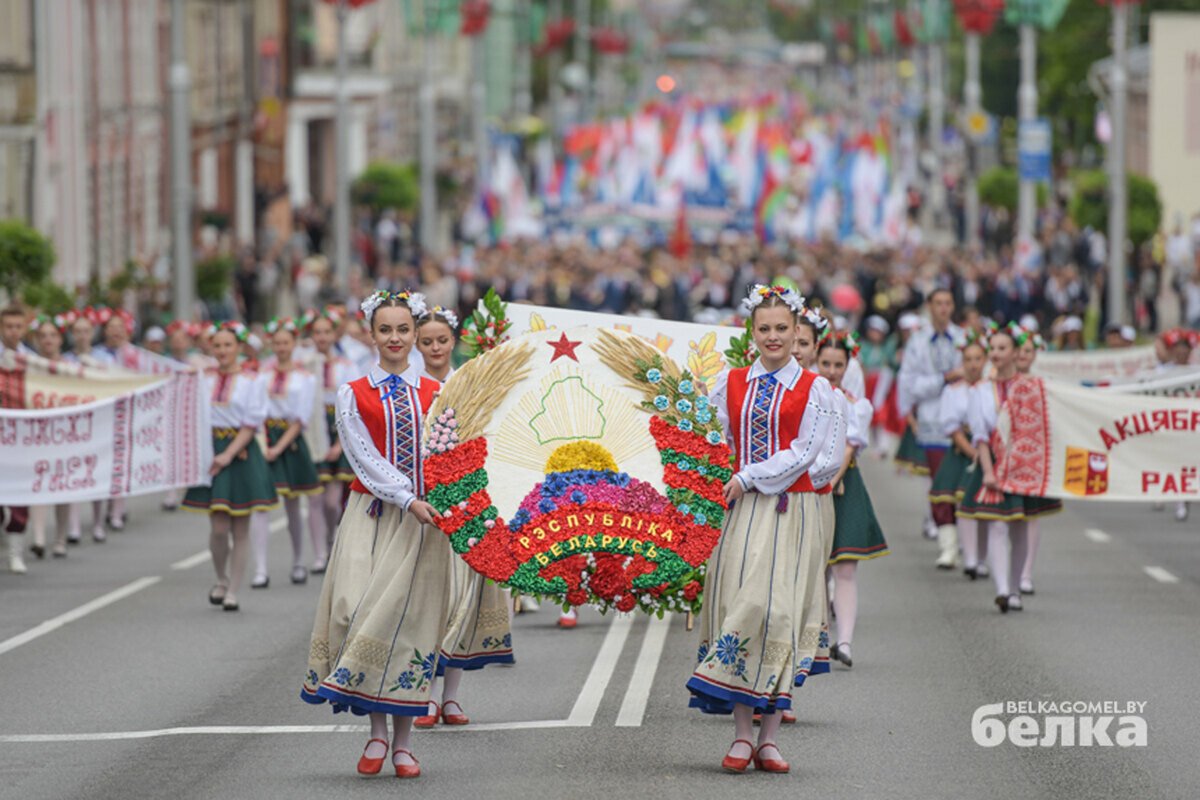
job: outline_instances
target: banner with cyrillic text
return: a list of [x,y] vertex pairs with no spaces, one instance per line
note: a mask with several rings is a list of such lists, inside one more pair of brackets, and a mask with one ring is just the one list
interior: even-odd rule
[[996,471],[1001,490],[1013,494],[1110,501],[1200,500],[1200,399],[1107,392],[1025,377],[1011,384],[1007,401],[999,416]]
[[123,395],[162,381],[169,376],[162,374],[142,374],[99,366],[88,366],[64,361],[52,362],[37,356],[16,355],[11,351],[4,351],[0,356],[0,408],[21,409],[44,409],[78,405]]
[[[173,488],[208,484],[213,455],[209,411],[200,374],[195,372],[155,378],[150,385],[80,405],[22,410],[0,409],[0,505],[42,505],[77,502],[157,492]],[[66,387],[71,396],[81,396],[89,390],[86,386]]]
[[1153,345],[1124,348],[1077,351],[1047,352],[1039,355],[1032,368],[1034,375],[1066,381],[1096,381],[1131,377],[1153,370],[1159,363]]

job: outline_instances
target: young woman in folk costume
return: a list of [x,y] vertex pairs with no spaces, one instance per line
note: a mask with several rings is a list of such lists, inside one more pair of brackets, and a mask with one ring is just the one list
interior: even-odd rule
[[[120,366],[126,349],[132,347],[131,341],[135,328],[135,320],[133,315],[123,309],[113,309],[102,307],[95,310],[95,318],[101,329],[101,342],[90,355],[103,365]],[[106,518],[108,525],[113,531],[120,532],[124,530],[126,523],[126,499],[122,497],[115,497],[107,501],[107,513]]]
[[[920,317],[914,313],[908,312],[901,315],[898,324],[898,343],[894,357],[895,361],[894,368],[897,377],[893,382],[893,390],[888,400],[893,410],[891,417],[894,421],[894,429],[899,438],[894,460],[901,468],[919,476],[928,476],[928,466],[924,452],[917,442],[915,433],[916,421],[913,401],[899,381],[899,372],[907,339],[921,326]],[[924,524],[924,531],[927,538],[933,538],[937,535],[932,519],[927,512]]]
[[314,537],[323,532],[324,544],[319,547],[316,538],[313,542],[315,557],[312,572],[318,574],[325,572],[327,560],[342,513],[344,496],[355,475],[339,439],[336,424],[336,398],[340,387],[361,376],[356,365],[337,350],[337,331],[342,319],[341,310],[331,306],[320,312],[309,312],[307,330],[317,352],[318,387],[325,410],[329,441],[327,449],[316,464],[323,491],[310,497],[309,519],[318,523],[312,526]]
[[[836,475],[844,446],[844,428],[836,413],[832,389],[824,379],[801,368],[791,355],[803,302],[795,292],[777,287],[755,286],[743,306],[751,316],[753,339],[760,355],[751,366],[721,373],[710,399],[736,453],[736,473],[724,488],[731,506],[717,550],[710,560],[697,665],[687,685],[693,696],[690,705],[708,713],[734,713],[735,740],[721,764],[726,771],[743,772],[752,760],[761,771],[786,772],[789,768],[776,743],[783,710],[790,708],[792,686],[802,684],[810,665],[800,662],[806,633],[815,636],[825,601],[823,578],[833,523],[818,507],[816,491]],[[757,747],[751,742],[755,710],[763,712]]]
[[[1017,371],[1017,353],[1020,328],[1012,326],[995,331],[989,339],[990,358],[993,369],[992,380],[979,383],[971,395],[969,422],[973,443],[979,451],[979,469],[966,486],[959,514],[988,524],[988,549],[997,594],[995,602],[1001,612],[1023,609],[1018,587],[1028,550],[1028,522],[1061,510],[1061,501],[1038,497],[1001,493],[998,486],[993,456],[999,443],[996,432],[999,413],[1009,399],[1018,381],[1034,379],[1020,377]],[[1014,440],[1009,447],[1022,446]]]
[[[951,445],[932,483],[929,495],[930,503],[949,503],[958,506],[964,497],[967,483],[976,475],[978,455],[976,447],[972,442],[968,416],[972,394],[981,381],[988,357],[987,340],[970,331],[961,347],[963,379],[948,386],[943,390],[939,412],[939,430],[950,439]],[[956,513],[956,520],[963,557],[965,575],[973,581],[990,574],[986,564],[988,549],[987,526]]]
[[[379,363],[365,376],[339,388],[337,408],[340,441],[357,476],[335,539],[315,619],[302,698],[311,703],[331,702],[335,710],[370,715],[371,735],[357,768],[362,775],[378,774],[389,755],[398,778],[419,776],[420,768],[409,747],[413,720],[427,712],[451,605],[450,587],[454,556],[447,537],[431,525],[435,509],[423,500],[420,440],[425,417],[441,384],[420,374],[408,361],[416,336],[416,318],[426,310],[420,294],[379,292],[365,300],[362,307],[379,353]],[[388,716],[393,720],[392,739],[388,740]]]
[[211,523],[210,548],[218,584],[210,591],[209,602],[234,612],[239,608],[237,593],[241,585],[249,554],[249,526],[251,513],[278,508],[278,498],[268,467],[254,435],[268,417],[267,387],[257,374],[245,372],[238,361],[240,346],[248,335],[247,329],[238,322],[225,322],[212,333],[212,350],[219,366],[205,373],[205,389],[210,399],[214,454],[211,486],[190,488],[183,499],[184,509],[209,513]]
[[857,349],[857,342],[852,335],[835,335],[826,338],[820,345],[817,360],[820,373],[848,405],[846,445],[840,470],[834,481],[833,503],[835,510],[834,540],[829,562],[834,581],[833,606],[837,614],[837,644],[832,648],[831,657],[852,668],[851,646],[857,615],[857,565],[859,561],[877,558],[889,554],[886,542],[855,459],[869,444],[873,408],[868,400],[851,396],[841,387],[847,365]]
[[[71,351],[69,355],[73,360],[86,364],[111,364],[111,361],[98,356],[100,351],[94,348],[98,316],[95,309],[88,307],[78,313],[74,313],[67,329],[71,344]],[[107,537],[104,525],[104,501],[92,501],[92,537],[95,542],[104,542]],[[78,545],[82,537],[68,535],[68,545]]]
[[[1038,353],[1047,348],[1043,338],[1034,331],[1024,329],[1019,333],[1014,331],[1018,339],[1017,364],[1018,375],[1030,375]],[[1040,523],[1036,518],[1028,521],[1028,549],[1019,584],[1019,590],[1022,595],[1031,595],[1035,593],[1032,577],[1035,559],[1040,543]]]
[[[274,355],[274,365],[261,373],[268,390],[268,414],[265,422],[267,447],[264,454],[277,492],[283,498],[293,555],[291,582],[298,584],[306,582],[308,572],[303,565],[303,536],[304,522],[301,510],[301,498],[322,493],[322,487],[303,432],[313,413],[317,386],[316,377],[296,364],[293,358],[300,327],[290,318],[275,318],[265,327]],[[265,588],[269,583],[267,560],[269,525],[257,524],[253,531],[255,566],[254,588]],[[310,515],[309,528],[314,550],[314,563],[324,567],[326,547],[323,519]]]
[[[68,542],[78,543],[81,537],[78,504],[59,503],[53,506],[31,506],[29,518],[33,539],[30,549],[39,560],[46,556],[46,530],[50,509],[54,510],[56,526],[56,538],[51,550],[54,558],[66,557]],[[68,363],[76,361],[73,355],[63,352],[64,334],[74,320],[74,312],[64,315],[57,315],[53,317],[42,315],[35,319],[32,330],[38,354],[52,363]],[[100,526],[95,541],[99,543],[105,541],[104,529]]]
[[[438,676],[441,680],[431,693],[429,713],[417,719],[414,724],[417,728],[431,728],[440,722],[447,725],[465,725],[470,722],[457,698],[464,670],[477,670],[489,665],[514,663],[508,596],[504,590],[469,567],[463,559],[455,557],[453,561],[451,590],[452,604],[448,628],[440,649]],[[450,359],[457,341],[458,318],[452,311],[434,305],[417,320],[417,348],[423,357],[425,374],[443,385],[455,372]]]

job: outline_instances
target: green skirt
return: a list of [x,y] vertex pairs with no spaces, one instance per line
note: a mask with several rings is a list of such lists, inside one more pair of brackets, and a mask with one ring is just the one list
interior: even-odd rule
[[[304,437],[300,435],[272,462],[268,464],[271,478],[278,493],[284,497],[314,494],[322,491],[321,482]],[[279,424],[278,420],[268,420],[266,430],[268,444],[273,447],[286,432],[287,426]]]
[[965,473],[972,464],[971,460],[952,446],[946,452],[940,467],[934,476],[928,496],[931,503],[957,503],[961,496],[961,490]]
[[[356,476],[344,451],[336,461],[320,461],[315,465],[321,482],[326,483],[336,481],[346,483],[354,482]],[[336,425],[336,411],[334,406],[328,404],[325,408],[326,413],[327,427],[331,444],[338,442],[338,435]]]
[[[267,463],[256,440],[252,439],[247,446],[230,465],[213,477],[211,486],[189,488],[181,505],[191,511],[208,513],[223,512],[235,516],[245,516],[258,511],[267,511],[279,507],[278,495],[271,481]],[[214,429],[213,438],[214,454],[220,454],[231,444],[236,434],[229,429]]]
[[958,510],[958,516],[970,519],[989,521],[1027,521],[1054,514],[1062,510],[1062,501],[1057,499],[1018,495],[1005,493],[1000,501],[995,503],[982,502],[978,497],[983,487],[983,469],[977,468],[968,472],[962,500]]
[[906,426],[898,447],[894,460],[899,464],[905,466],[914,474],[923,475],[928,475],[928,467],[924,451],[918,444],[911,426]]
[[843,494],[833,496],[835,515],[834,542],[829,562],[869,560],[888,554],[888,547],[860,471],[856,465],[852,465],[842,478]]

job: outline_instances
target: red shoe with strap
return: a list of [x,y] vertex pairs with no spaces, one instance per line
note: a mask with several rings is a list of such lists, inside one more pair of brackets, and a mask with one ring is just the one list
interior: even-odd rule
[[[421,772],[419,763],[415,757],[409,750],[403,749],[398,749],[393,752],[393,764],[396,773],[396,777],[401,779],[416,778],[420,776]],[[414,764],[396,764],[394,759],[397,754],[403,754],[408,756],[413,760]]]
[[[360,758],[357,767],[357,772],[362,775],[370,776],[380,774],[386,755],[389,744],[386,740],[375,738],[371,738],[368,742],[363,754]],[[371,758],[366,755],[366,750],[371,744],[377,742],[383,744],[385,751],[385,755],[378,758]]]
[[[744,773],[752,758],[739,758],[731,756],[727,753],[724,758],[721,765],[723,770],[732,773]],[[750,741],[742,739],[736,739],[732,744],[730,750],[739,743],[746,744],[750,749],[752,756],[754,755],[754,746]]]
[[796,716],[791,710],[784,710],[782,713],[782,717],[781,724],[794,724],[798,721]]
[[756,770],[771,773],[788,773],[790,768],[789,764],[780,757],[779,759],[764,758],[761,753],[767,748],[774,748],[776,752],[783,756],[775,743],[768,743],[759,746],[754,753],[754,762]]
[[433,714],[428,714],[418,717],[413,724],[415,728],[424,729],[429,729],[435,727],[441,717],[442,709],[438,703],[430,701],[430,705],[434,708]]
[[464,713],[451,714],[448,710],[451,704],[458,708],[460,713],[464,710],[457,701],[452,700],[450,701],[445,701],[442,706],[441,719],[443,724],[453,726],[464,726],[469,724],[470,720]]

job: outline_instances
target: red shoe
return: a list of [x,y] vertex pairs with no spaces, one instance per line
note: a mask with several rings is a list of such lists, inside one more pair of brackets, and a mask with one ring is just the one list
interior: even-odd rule
[[440,718],[442,709],[438,703],[430,701],[430,705],[435,709],[434,713],[421,716],[416,719],[413,724],[415,728],[428,729],[435,727]]
[[781,724],[795,724],[797,721],[797,717],[792,711],[788,710],[784,710],[782,713],[782,717]]
[[[380,773],[386,756],[378,758],[369,758],[366,754],[366,748],[364,748],[364,752],[359,761],[357,767],[357,772],[362,775],[376,775]],[[384,745],[385,751],[389,744],[386,740],[375,738],[369,739],[367,747],[372,743],[378,742]]]
[[[419,763],[410,751],[403,749],[398,749],[393,752],[393,764],[397,778],[405,779],[410,778],[416,778],[420,776],[421,772]],[[401,753],[408,755],[415,763],[411,765],[405,765],[395,764],[394,759],[395,755]]]
[[769,747],[779,752],[778,748],[773,742],[768,744],[760,745],[754,755],[754,762],[756,770],[771,773],[788,773],[790,768],[789,763],[781,759],[775,759],[763,758],[761,754],[763,750]]
[[[723,770],[732,773],[744,773],[751,760],[750,758],[737,758],[726,754],[721,765]],[[743,739],[736,739],[730,749],[736,744],[743,743],[750,747],[752,755],[754,754],[754,747],[752,743]]]
[[578,623],[577,617],[571,616],[560,616],[557,625],[562,628],[567,629],[576,627]]
[[442,707],[441,719],[444,725],[459,726],[464,726],[469,724],[469,719],[464,713],[452,714],[448,712],[449,705],[456,705],[461,713],[463,710],[461,706],[457,701],[452,700],[450,701],[445,701]]

